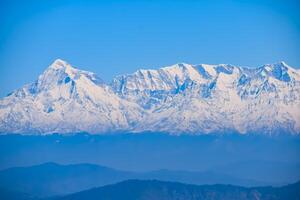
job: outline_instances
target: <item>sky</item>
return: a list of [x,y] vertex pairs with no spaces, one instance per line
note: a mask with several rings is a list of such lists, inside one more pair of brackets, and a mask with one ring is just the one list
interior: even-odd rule
[[226,63],[242,66],[257,67],[267,63],[273,63],[283,61],[296,68],[300,68],[300,3],[295,0],[278,1],[274,0],[228,1],[230,0],[190,1],[169,0],[161,1],[89,0],[29,0],[25,1],[9,0],[0,0],[0,97],[3,97],[13,90],[21,87],[25,84],[33,82],[55,59],[60,58],[81,69],[94,72],[105,81],[110,82],[114,76],[127,73],[131,73],[140,68],[157,68],[182,62],[194,64],[205,63],[209,64]]

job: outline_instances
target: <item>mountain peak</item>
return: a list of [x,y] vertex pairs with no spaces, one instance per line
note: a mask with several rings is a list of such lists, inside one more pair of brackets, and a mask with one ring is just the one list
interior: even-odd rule
[[65,61],[61,59],[56,59],[47,69],[45,72],[54,71],[56,71],[64,73],[70,76],[70,77],[74,77],[78,72],[79,70],[73,67],[68,63]]
[[282,61],[272,64],[268,64],[264,65],[260,68],[260,74],[263,76],[270,76],[282,81],[287,82],[289,82],[291,79],[290,75],[291,69],[293,72],[293,69],[283,61]]
[[266,64],[261,67],[268,68],[272,69],[270,68],[277,68],[275,67],[279,68],[277,67],[284,69],[292,68],[287,64],[287,63],[283,61],[281,61],[274,63],[270,64]]
[[56,59],[49,67],[49,68],[54,69],[59,69],[68,68],[72,68],[67,62],[61,59]]
[[277,63],[280,63],[281,65],[288,66],[286,63],[287,62],[281,61]]
[[81,70],[74,68],[68,63],[65,61],[60,59],[56,59],[39,77],[35,85],[34,86],[35,90],[40,91],[46,91],[49,89],[62,85],[62,83],[75,85],[75,80],[79,78],[80,76]]

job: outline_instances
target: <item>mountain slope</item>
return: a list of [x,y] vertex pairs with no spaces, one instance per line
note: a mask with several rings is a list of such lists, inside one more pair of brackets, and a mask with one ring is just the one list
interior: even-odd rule
[[62,200],[69,200],[67,199],[78,200],[89,199],[91,200],[100,198],[106,200],[124,199],[125,200],[150,200],[154,199],[159,200],[175,200],[173,199],[195,200],[199,199],[204,200],[219,200],[217,199],[228,200],[236,199],[251,200],[259,199],[261,200],[286,199],[295,200],[300,198],[300,182],[293,184],[278,188],[269,187],[247,188],[237,186],[225,185],[205,185],[201,186],[184,184],[171,182],[151,181],[146,181],[131,180],[123,182],[114,185],[110,185],[85,191],[73,194],[57,199]]
[[280,133],[287,133],[296,134],[300,133],[300,72],[283,62],[265,65],[255,69],[235,66],[226,64],[212,65],[193,65],[182,63],[156,70],[140,70],[135,73],[116,77],[111,84],[106,84],[93,73],[80,70],[74,68],[64,61],[56,60],[38,79],[35,83],[27,85],[11,94],[0,101],[0,132],[5,133],[13,132],[28,133],[49,133],[58,132],[62,133],[81,132],[100,133],[120,131],[131,131],[135,132],[154,131],[167,132],[173,134],[189,133],[194,134],[222,132],[255,133],[275,134]]

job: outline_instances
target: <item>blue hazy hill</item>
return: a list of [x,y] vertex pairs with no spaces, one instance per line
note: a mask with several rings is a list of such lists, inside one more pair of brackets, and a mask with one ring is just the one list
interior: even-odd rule
[[54,163],[44,163],[44,164],[27,167],[15,167],[0,171],[0,187],[10,190],[16,190],[25,193],[29,193],[41,197],[67,194],[77,192],[95,187],[102,186],[130,179],[150,180],[152,179],[168,181],[173,181],[192,184],[214,184],[218,183],[244,185],[264,185],[265,183],[249,179],[242,179],[227,175],[208,171],[204,172],[179,171],[163,170],[159,170],[147,172],[133,172],[117,170],[93,164],[84,164],[62,165]]

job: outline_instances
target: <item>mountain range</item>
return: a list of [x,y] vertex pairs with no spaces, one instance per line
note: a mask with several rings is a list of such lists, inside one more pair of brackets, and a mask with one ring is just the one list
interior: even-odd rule
[[184,184],[176,182],[169,182],[154,180],[127,180],[118,183],[95,188],[90,189],[67,195],[50,197],[51,198],[41,198],[25,193],[4,189],[0,189],[0,197],[7,200],[83,200],[89,199],[90,200],[98,199],[107,200],[117,200],[121,199],[126,200],[206,200],[230,200],[234,199],[247,200],[299,200],[300,196],[300,182],[279,187],[252,187],[250,188],[231,185],[223,185],[219,184],[215,185],[196,185]]
[[[300,181],[294,184],[284,185],[279,187],[263,186],[252,186],[258,183],[250,180],[243,180],[224,175],[211,172],[198,172],[178,171],[160,170],[148,172],[135,172],[123,171],[92,164],[80,164],[64,165],[53,163],[46,163],[27,167],[15,167],[0,171],[0,198],[8,200],[39,200],[88,199],[131,199],[183,199],[187,200],[192,199],[268,199],[299,199],[300,195]],[[246,183],[249,186],[245,187]]]
[[103,81],[94,73],[76,69],[66,62],[58,59],[41,74],[36,81],[12,92],[12,93],[0,100],[0,133],[42,134],[86,132],[94,134],[99,134],[115,132],[164,132],[177,135],[182,134],[233,133],[247,134],[245,133],[276,134],[282,133],[295,134],[300,134],[300,70],[293,68],[282,62],[264,65],[257,68],[240,67],[227,64],[209,65],[205,64],[193,65],[182,63],[154,70],[139,70],[131,74],[117,76],[108,84]]

